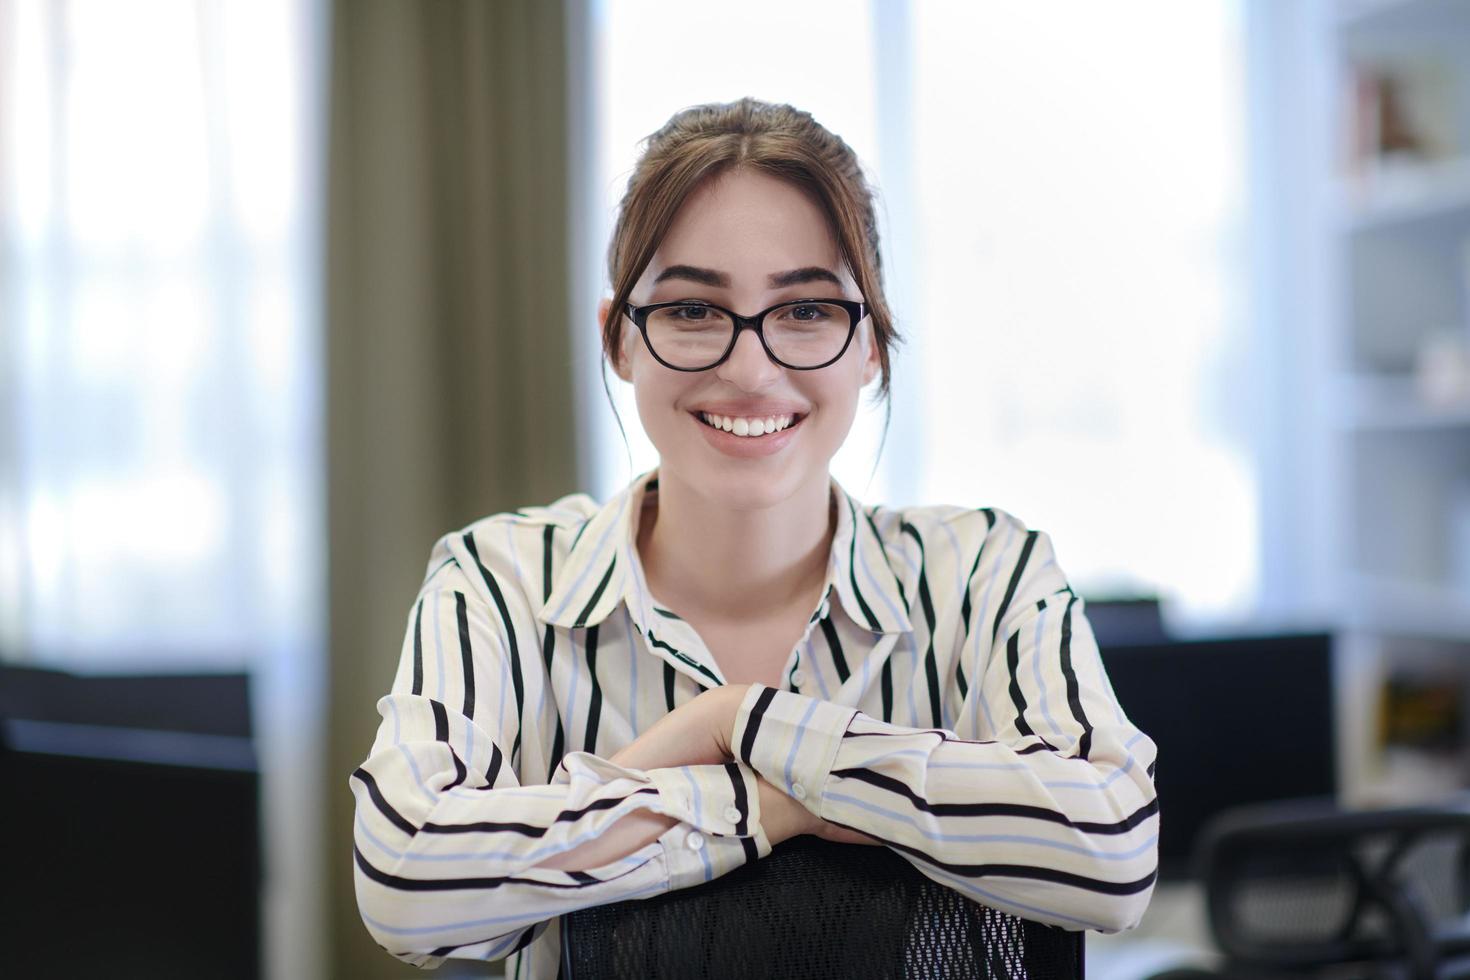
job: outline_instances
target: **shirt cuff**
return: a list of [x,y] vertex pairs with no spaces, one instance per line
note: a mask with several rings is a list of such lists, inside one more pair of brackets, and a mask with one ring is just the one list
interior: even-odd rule
[[755,771],[737,762],[680,766],[642,770],[622,766],[590,753],[578,750],[565,755],[552,781],[559,782],[588,777],[602,783],[623,779],[657,788],[657,796],[650,798],[649,809],[680,820],[660,837],[669,873],[669,888],[674,889],[705,881],[768,855],[773,848],[762,826]]
[[808,696],[753,683],[738,708],[730,744],[734,747],[737,757],[774,785],[780,787],[818,816],[823,816],[823,794],[844,733],[859,710]]

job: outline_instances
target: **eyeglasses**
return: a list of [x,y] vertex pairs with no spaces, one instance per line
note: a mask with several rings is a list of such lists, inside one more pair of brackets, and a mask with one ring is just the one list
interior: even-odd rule
[[684,301],[640,306],[626,304],[627,313],[638,327],[652,356],[665,366],[678,371],[698,371],[712,369],[725,361],[733,350],[741,330],[748,328],[755,332],[768,356],[778,365],[795,370],[814,370],[834,363],[845,353],[860,321],[869,313],[865,303],[841,299],[807,299],[782,302],[748,318],[709,303]]

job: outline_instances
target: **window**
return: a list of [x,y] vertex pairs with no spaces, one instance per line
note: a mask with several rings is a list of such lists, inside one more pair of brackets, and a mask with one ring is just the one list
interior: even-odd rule
[[[1181,617],[1227,617],[1249,610],[1259,578],[1256,463],[1241,407],[1230,395],[1245,362],[1245,195],[1244,50],[1235,0],[1180,5],[1157,0],[1120,10],[1067,2],[980,5],[960,2],[749,4],[739,17],[673,3],[603,0],[598,16],[602,222],[588,230],[603,248],[639,142],[682,106],[749,95],[804,108],[854,146],[879,191],[889,295],[908,340],[895,365],[893,422],[874,475],[882,409],[864,411],[833,467],[838,480],[867,502],[999,505],[1054,536],[1064,566],[1083,595],[1158,591]],[[611,415],[598,407],[600,496],[658,460],[640,430],[630,391],[611,378],[635,457],[628,471]]]

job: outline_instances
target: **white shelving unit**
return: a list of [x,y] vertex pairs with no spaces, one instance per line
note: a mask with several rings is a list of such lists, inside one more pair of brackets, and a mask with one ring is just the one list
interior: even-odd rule
[[[1333,83],[1332,172],[1323,179],[1319,229],[1325,258],[1327,422],[1334,499],[1326,502],[1341,549],[1332,557],[1331,591],[1343,629],[1339,675],[1343,794],[1353,804],[1391,804],[1423,801],[1470,785],[1470,754],[1465,747],[1434,753],[1384,748],[1381,735],[1383,694],[1389,678],[1416,678],[1457,686],[1462,717],[1470,721],[1470,400],[1431,395],[1424,378],[1423,351],[1432,336],[1450,334],[1470,343],[1470,0],[1341,0],[1324,8]],[[1349,152],[1362,144],[1363,125],[1354,123],[1354,82],[1367,68],[1393,77],[1394,120],[1382,128],[1400,130],[1395,153]]]

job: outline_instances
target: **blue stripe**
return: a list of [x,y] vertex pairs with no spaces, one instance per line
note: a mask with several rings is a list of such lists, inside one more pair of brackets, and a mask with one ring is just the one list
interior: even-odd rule
[[[378,921],[363,913],[362,917],[366,923],[385,934],[396,935],[424,935],[485,926],[499,925],[509,922],[520,922],[522,926],[534,924],[524,921],[528,913],[522,912],[517,914],[454,922],[428,926],[408,927],[394,927]],[[666,890],[666,883],[661,882],[655,886],[619,896],[619,900],[634,899]],[[595,899],[586,903],[564,910],[564,914],[584,908],[605,903],[606,899]]]
[[1010,834],[956,834],[931,832],[914,823],[912,814],[900,813],[848,795],[829,791],[824,795],[826,800],[844,803],[912,827],[927,840],[943,843],[1014,843],[1034,845],[1104,860],[1124,861],[1133,859],[1153,849],[1158,839],[1157,833],[1132,850],[1115,853],[1031,836]]
[[436,691],[436,699],[443,703],[447,703],[445,696],[445,671],[441,621],[442,594],[438,594],[434,603],[433,615],[434,623],[434,642],[435,646],[437,682]]
[[626,511],[631,494],[624,492],[616,517],[608,523],[596,545],[592,556],[588,556],[572,588],[563,598],[551,619],[560,619],[570,603],[581,594],[585,581],[594,568],[601,570],[603,564],[604,548],[613,530],[622,526],[622,516]]
[[1100,932],[1105,931],[1101,925],[1045,908],[1018,902],[1011,898],[979,887],[974,880],[954,875],[916,860],[910,861],[924,873],[937,881],[946,882],[961,893],[972,897],[977,896],[1003,911],[1012,911],[1023,914],[1029,912],[1044,920],[1073,923],[1084,928]]
[[[691,787],[693,800],[693,808],[695,813],[698,817],[703,814],[702,793],[698,783],[694,778],[688,766],[683,766],[681,770],[682,774]],[[714,869],[708,853],[708,846],[697,848],[705,870],[705,881],[710,881],[714,876]]]
[[[793,741],[785,764],[784,775],[787,791],[791,791],[793,784],[793,768],[798,750],[804,738],[807,724],[820,702],[815,699],[810,699],[810,702],[798,725],[796,736]],[[816,786],[810,789],[816,790]]]
[[[994,735],[998,732],[988,701],[984,695],[985,674],[980,670],[984,663],[978,651],[985,613],[990,609],[990,596],[1003,561],[998,559],[994,563],[981,601],[975,613],[979,616],[971,631],[971,641],[975,649],[971,662],[976,665],[976,673],[971,679],[971,689],[976,695],[976,710],[973,715],[975,733]],[[1007,536],[1000,549],[1000,559],[1004,557],[1014,536],[1015,524],[1007,521]],[[986,727],[982,729],[978,718],[982,709],[985,717]]]
[[[1041,669],[1042,654],[1045,649],[1043,645],[1045,636],[1044,623],[1050,607],[1045,605],[1038,612],[1032,656],[1034,678],[1039,690],[1038,705],[1046,722],[1055,738],[1054,744],[1058,744],[1069,739],[1059,728],[1049,710],[1049,693]],[[1070,741],[1075,745],[1077,739],[1071,737]]]

